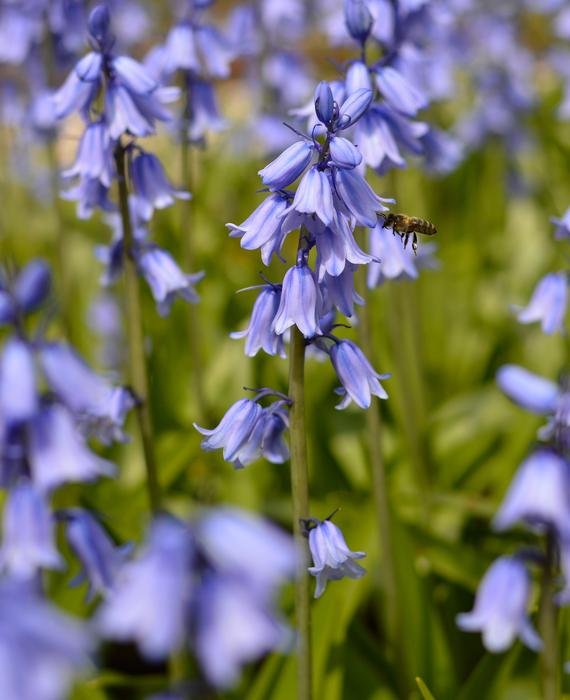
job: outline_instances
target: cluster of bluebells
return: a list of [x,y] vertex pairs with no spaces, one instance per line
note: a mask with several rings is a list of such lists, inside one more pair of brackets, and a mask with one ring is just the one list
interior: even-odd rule
[[[90,576],[92,593],[104,591],[124,552],[116,547],[92,514],[80,507],[52,513],[49,500],[59,488],[70,482],[89,482],[115,473],[115,466],[92,451],[88,443],[92,437],[105,444],[124,440],[123,422],[135,399],[127,389],[114,386],[103,377],[95,373],[69,345],[46,338],[46,320],[51,281],[50,269],[41,260],[35,260],[18,272],[2,271],[0,278],[0,323],[4,337],[0,352],[0,486],[5,490],[0,557],[0,613],[3,621],[0,645],[3,661],[1,679],[2,697],[9,699],[58,700],[65,692],[75,674],[87,668],[92,641],[86,630],[49,607],[37,594],[40,571],[64,569],[64,560],[56,546],[55,534],[57,522],[62,522],[68,543],[80,562],[85,574],[97,570],[98,576]],[[25,666],[33,668],[33,673],[26,672]]]
[[291,135],[282,128],[282,115],[308,100],[314,84],[308,58],[300,48],[300,44],[312,31],[309,4],[299,0],[261,0],[255,3],[244,3],[234,8],[229,18],[228,33],[236,53],[245,60],[249,107],[247,128],[250,133],[247,144],[253,139],[257,144],[261,139],[263,148],[271,152],[278,151],[291,142]]
[[[240,225],[228,224],[232,237],[240,238],[241,247],[249,250],[260,249],[263,262],[268,265],[274,255],[281,259],[285,240],[290,232],[299,231],[295,263],[285,273],[282,283],[267,283],[250,289],[259,290],[248,328],[232,336],[245,339],[246,354],[253,357],[260,349],[271,355],[285,356],[288,336],[293,327],[302,335],[306,344],[329,356],[341,385],[337,390],[341,397],[340,410],[353,402],[361,408],[369,408],[373,394],[385,400],[388,396],[379,381],[389,376],[377,373],[354,341],[336,337],[333,333],[337,311],[350,318],[354,313],[354,304],[363,302],[354,289],[355,270],[373,260],[357,244],[354,233],[357,226],[374,226],[379,214],[387,210],[384,199],[375,194],[358,169],[363,156],[345,135],[346,130],[356,124],[369,107],[373,95],[371,90],[364,88],[355,91],[339,104],[330,85],[323,81],[316,88],[314,102],[315,124],[309,136],[296,131],[300,138],[259,173],[268,195],[255,211]],[[201,446],[208,450],[221,448],[225,459],[239,468],[261,456],[272,462],[283,462],[289,454],[281,436],[287,424],[288,398],[264,388],[252,399],[242,399],[231,407],[216,428],[209,430],[196,426],[206,437]],[[346,576],[359,577],[364,571],[353,561],[364,554],[350,552],[339,529],[331,523],[307,520],[314,525],[308,533],[314,564],[309,570],[317,579],[316,595],[321,596],[327,580]],[[270,396],[278,397],[269,407],[262,408],[258,400]],[[299,179],[295,191],[289,188]]]
[[164,43],[151,49],[144,61],[145,67],[160,84],[168,83],[176,73],[180,73],[183,89],[183,103],[181,109],[181,117],[177,130],[183,138],[193,142],[202,142],[208,132],[219,131],[226,126],[219,110],[214,81],[230,77],[231,64],[235,56],[235,50],[231,41],[213,25],[205,21],[204,14],[208,7],[213,4],[213,0],[182,0],[177,7],[177,20],[166,36]]
[[[442,27],[441,8],[431,3],[375,2],[371,0],[345,0],[342,15],[329,24],[329,31],[338,25],[332,36],[347,36],[359,45],[360,56],[346,65],[344,80],[332,84],[336,99],[340,100],[362,89],[372,90],[373,98],[364,114],[351,131],[352,138],[358,145],[362,158],[358,168],[369,168],[381,175],[395,168],[406,168],[412,156],[428,171],[446,173],[454,169],[462,158],[459,142],[449,134],[420,119],[420,113],[434,101],[450,96],[451,75],[449,61],[440,60],[434,50],[438,45]],[[402,246],[380,219],[369,226],[369,252],[372,260],[368,268],[367,284],[371,288],[391,279],[415,279],[422,268],[433,266],[434,245],[422,246],[418,257]]]
[[[559,563],[562,574],[555,597],[556,605],[570,604],[570,385],[568,376],[562,375],[558,383],[537,375],[518,365],[505,365],[497,372],[497,383],[504,393],[519,406],[546,418],[546,422],[538,431],[538,443],[519,467],[493,523],[495,530],[502,531],[521,523],[548,540],[546,555],[541,549],[526,548],[511,556],[500,557],[490,568],[481,582],[473,612],[457,616],[459,627],[469,631],[482,630],[484,644],[490,651],[499,652],[508,648],[517,636],[533,650],[539,651],[543,644],[530,623],[528,613],[531,596],[531,579],[528,565],[535,564],[551,568]],[[567,332],[564,325],[568,290],[568,271],[547,274],[538,284],[527,307],[516,312],[520,323],[541,322],[543,333]],[[568,213],[561,219],[554,219],[556,239],[568,239]]]
[[50,271],[40,260],[29,263],[17,276],[3,275],[0,285],[1,323],[9,332],[3,344],[0,360],[0,479],[7,496],[4,512],[4,534],[0,557],[3,570],[11,575],[26,578],[33,577],[40,568],[58,568],[62,563],[53,541],[53,519],[47,500],[55,490],[66,483],[90,481],[116,473],[114,465],[95,454],[87,443],[92,436],[104,444],[125,440],[123,425],[127,413],[134,405],[135,399],[127,389],[115,386],[89,368],[75,351],[65,343],[47,340],[42,323],[36,324],[36,332],[30,334],[31,316],[44,305],[50,289]]
[[293,538],[262,518],[235,509],[219,508],[203,513],[190,524],[167,514],[158,516],[151,524],[146,543],[137,554],[117,568],[113,584],[95,618],[95,626],[104,637],[120,641],[134,641],[144,657],[152,661],[164,660],[184,648],[193,651],[208,682],[218,688],[230,688],[238,679],[242,666],[273,650],[287,650],[292,644],[292,634],[276,611],[276,597],[281,587],[294,577],[297,559]]
[[178,97],[179,89],[162,86],[142,64],[115,51],[116,38],[111,31],[109,8],[101,4],[91,12],[88,22],[89,41],[93,49],[77,63],[53,98],[56,118],[62,119],[78,111],[86,126],[80,141],[75,161],[63,174],[68,180],[77,180],[77,184],[64,192],[63,197],[76,201],[79,218],[87,218],[97,209],[109,213],[112,223],[116,222],[114,242],[103,256],[109,267],[104,279],[111,282],[120,270],[124,255],[124,228],[115,214],[117,207],[109,196],[111,185],[118,176],[118,159],[126,159],[126,176],[132,192],[129,206],[134,242],[130,252],[140,273],[146,279],[161,314],[167,313],[175,296],[196,302],[197,296],[193,286],[200,276],[184,274],[170,254],[149,239],[148,226],[155,210],[171,206],[176,198],[187,199],[190,193],[177,190],[170,183],[158,158],[135,142],[135,138],[154,134],[157,122],[168,122],[172,118],[165,105]]

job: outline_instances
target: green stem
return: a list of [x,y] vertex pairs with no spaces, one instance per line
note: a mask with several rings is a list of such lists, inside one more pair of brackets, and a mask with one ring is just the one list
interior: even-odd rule
[[152,419],[150,410],[147,369],[144,347],[144,338],[139,280],[134,253],[134,239],[129,207],[126,171],[126,151],[119,142],[115,151],[115,158],[117,169],[120,211],[123,236],[123,252],[125,296],[130,382],[138,400],[136,411],[139,425],[146,471],[146,481],[151,510],[155,514],[160,508],[160,491],[154,452]]
[[289,396],[292,401],[289,419],[292,504],[294,532],[299,554],[298,570],[295,586],[295,601],[296,623],[298,634],[297,700],[309,700],[312,696],[311,629],[309,577],[307,569],[308,563],[308,552],[307,541],[302,532],[301,520],[309,517],[308,465],[305,418],[304,375],[305,347],[305,338],[295,326],[291,329],[289,381]]
[[[401,612],[397,584],[397,575],[392,530],[392,515],[389,501],[386,472],[382,448],[382,420],[380,406],[374,401],[366,413],[366,426],[372,482],[372,492],[378,532],[380,550],[382,554],[380,572],[384,593],[384,603],[383,616],[386,622],[387,636],[399,659],[398,667],[402,670],[403,660],[401,653]],[[358,326],[360,347],[368,359],[375,356],[372,333],[372,314],[370,294],[366,284],[366,271],[363,267],[361,275],[360,293],[364,300],[364,304],[360,313],[360,322]]]
[[558,610],[554,601],[556,566],[556,545],[554,533],[548,533],[546,547],[546,559],[543,572],[539,616],[539,627],[543,642],[543,647],[540,659],[541,671],[542,693],[543,700],[558,700],[560,696],[559,661],[558,656]]
[[[200,329],[200,318],[197,308],[192,304],[188,304],[186,319],[187,323],[187,335],[192,391],[196,404],[196,421],[202,423],[207,420],[207,408],[203,386],[203,378],[202,363],[199,340],[202,336]],[[189,192],[193,192],[196,182],[192,145],[188,136],[188,130],[190,122],[190,108],[192,96],[189,81],[185,79],[185,107],[180,134],[181,146],[181,172],[182,184]],[[194,268],[195,258],[192,243],[192,232],[194,221],[194,205],[189,201],[182,201],[182,220],[181,224],[183,265],[188,273]]]

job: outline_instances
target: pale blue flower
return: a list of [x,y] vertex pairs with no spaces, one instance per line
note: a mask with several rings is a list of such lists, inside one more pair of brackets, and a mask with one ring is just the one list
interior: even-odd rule
[[330,350],[330,358],[342,387],[338,391],[343,397],[342,401],[337,405],[336,409],[344,409],[353,401],[361,408],[365,409],[370,406],[372,396],[375,395],[382,399],[387,399],[388,395],[378,380],[389,379],[390,374],[380,374],[375,371],[368,360],[357,345],[351,341],[341,340],[334,343]]
[[300,176],[310,163],[314,149],[310,142],[304,141],[297,141],[289,147],[274,160],[265,167],[259,173],[264,184],[271,190],[279,190],[283,189],[292,183]]
[[568,278],[565,272],[549,273],[540,280],[535,289],[528,305],[518,311],[517,316],[518,321],[525,324],[540,321],[543,333],[552,334],[563,330],[568,298]]
[[53,517],[43,495],[28,481],[22,481],[10,490],[4,507],[2,545],[0,551],[0,566],[11,575],[17,578],[29,579],[37,574],[41,568],[58,569],[63,567],[63,562],[55,546]]
[[284,277],[279,307],[273,322],[272,329],[277,335],[281,335],[291,326],[296,325],[303,335],[307,338],[313,337],[319,330],[318,320],[319,316],[321,301],[317,283],[313,272],[303,259],[301,262],[288,270]]
[[339,580],[345,577],[356,579],[361,578],[367,571],[355,561],[366,557],[365,552],[354,552],[349,549],[341,530],[329,520],[324,520],[311,527],[308,534],[310,551],[313,559],[313,566],[309,567],[310,574],[316,577],[316,583],[315,598],[319,598],[324,592],[328,581]]
[[245,354],[249,357],[254,357],[260,349],[269,355],[278,355],[285,358],[284,341],[283,336],[275,333],[272,329],[272,325],[280,305],[281,287],[274,285],[264,285],[261,290],[255,302],[248,327],[243,331],[231,333],[232,338],[237,339],[246,338],[245,347]]
[[144,656],[152,660],[164,659],[182,646],[189,621],[189,605],[192,592],[192,570],[193,546],[190,531],[182,522],[166,516],[156,518],[151,527],[148,542],[138,557],[124,565],[117,575],[115,588],[107,597],[96,617],[96,625],[104,636],[121,641],[134,640]]
[[39,405],[39,400],[36,385],[36,374],[35,363],[32,350],[28,343],[13,336],[6,341],[0,357],[0,414],[5,425],[21,424],[31,419],[37,412]]
[[458,627],[465,631],[481,631],[483,635],[483,643],[487,650],[493,653],[499,653],[507,650],[518,636],[531,650],[540,651],[542,643],[530,621],[528,614],[531,592],[531,582],[526,568],[523,562],[515,557],[504,556],[496,560],[487,571],[479,586],[473,610],[469,613],[459,614],[456,619]]
[[33,420],[30,427],[29,454],[33,480],[40,490],[49,491],[67,482],[90,481],[102,476],[112,476],[115,472],[114,465],[91,452],[78,432],[72,417],[65,407],[55,404],[47,404],[39,412]]
[[506,530],[520,521],[543,532],[547,528],[554,528],[561,537],[570,537],[570,465],[566,460],[551,449],[539,448],[534,451],[520,466],[494,519],[494,527],[498,530]]
[[82,570],[71,584],[78,585],[84,581],[88,582],[87,600],[91,601],[97,593],[107,597],[114,589],[118,573],[124,563],[131,546],[121,547],[116,546],[102,526],[89,511],[79,508],[72,508],[59,513],[60,518],[64,520],[68,542],[81,563]]

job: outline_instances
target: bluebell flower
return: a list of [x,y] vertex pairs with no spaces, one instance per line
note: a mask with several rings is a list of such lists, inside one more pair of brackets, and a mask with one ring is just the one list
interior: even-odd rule
[[42,259],[36,259],[27,264],[19,273],[14,283],[13,294],[15,300],[21,312],[26,313],[30,313],[41,307],[46,300],[50,293],[52,284],[51,273],[49,266]]
[[32,418],[38,410],[39,402],[36,385],[36,376],[35,363],[31,347],[23,340],[13,337],[6,341],[0,357],[0,414],[5,425],[21,424]]
[[334,210],[332,189],[329,173],[321,169],[315,165],[306,172],[299,184],[292,203],[291,208],[300,213],[311,214],[316,214],[321,221],[326,225],[330,225],[334,217]]
[[518,636],[531,650],[540,651],[542,643],[530,621],[528,614],[531,592],[531,583],[526,567],[520,559],[504,556],[496,560],[487,571],[479,586],[473,610],[469,613],[459,614],[456,619],[458,627],[465,631],[481,631],[483,635],[483,643],[487,650],[494,653],[499,653],[507,650]]
[[125,437],[122,429],[128,412],[134,405],[135,401],[131,393],[123,387],[116,387],[93,371],[71,347],[64,343],[44,343],[40,348],[39,359],[48,384],[61,401],[72,411],[77,421],[85,427],[86,431],[97,436],[103,442],[124,441]]
[[188,92],[191,97],[189,106],[188,125],[187,135],[189,139],[193,142],[202,140],[207,132],[217,132],[223,130],[226,126],[226,122],[222,116],[219,109],[213,84],[207,80],[202,80],[190,73],[186,78],[188,85]]
[[76,186],[61,192],[60,195],[65,200],[77,202],[77,217],[82,220],[90,218],[94,211],[99,210],[107,212],[112,212],[116,211],[117,207],[109,198],[109,188],[102,184],[100,180],[84,177],[79,182]]
[[114,465],[91,452],[78,432],[71,415],[62,405],[48,404],[42,407],[30,425],[29,459],[34,483],[43,491],[51,490],[66,482],[90,481],[102,476],[112,476],[115,472]]
[[529,303],[525,308],[518,310],[517,317],[518,321],[525,324],[540,321],[543,333],[550,334],[563,330],[568,298],[568,278],[565,272],[548,274],[540,280],[535,289]]
[[330,226],[326,226],[319,221],[307,222],[309,229],[314,236],[317,252],[316,271],[320,283],[326,274],[333,277],[342,275],[347,265],[353,264],[349,269],[354,269],[354,265],[364,265],[370,263],[372,258],[359,247],[354,237],[353,230],[348,220],[343,214],[336,212],[334,220]]
[[196,28],[195,36],[198,50],[202,65],[202,71],[204,75],[210,78],[228,78],[230,74],[230,66],[235,57],[234,51],[223,35],[214,27],[210,25],[201,25]]
[[376,83],[379,89],[386,101],[392,108],[401,113],[408,116],[415,116],[418,111],[426,107],[428,102],[427,98],[413,85],[393,66],[388,65],[375,70]]
[[287,443],[284,438],[285,431],[289,426],[289,420],[288,413],[283,406],[277,402],[270,407],[265,409],[262,417],[263,423],[263,430],[260,443],[261,453],[270,463],[279,464],[286,462],[289,458],[289,448]]
[[0,657],[2,661],[2,673],[0,679],[0,692],[3,700],[61,700],[70,690],[75,677],[87,671],[90,665],[89,657],[93,644],[89,634],[82,624],[64,615],[51,606],[44,598],[33,592],[32,586],[23,586],[21,581],[4,580],[0,584]]
[[357,41],[364,44],[368,38],[372,29],[373,23],[373,18],[364,0],[345,0],[344,5],[344,15],[346,26],[350,35]]
[[240,457],[241,452],[247,449],[248,441],[263,410],[259,404],[249,399],[241,399],[230,407],[216,428],[212,429],[205,429],[194,423],[194,427],[207,438],[201,442],[202,449],[208,451],[223,448],[223,458],[227,461],[232,462],[236,468],[243,466]]
[[568,208],[561,218],[552,217],[549,221],[556,226],[554,236],[556,240],[561,240],[570,239],[570,208]]
[[194,36],[194,26],[189,22],[181,22],[174,25],[168,33],[163,48],[163,54],[162,58],[163,64],[163,69],[166,74],[172,73],[178,70],[190,71],[194,73],[199,73],[201,68]]
[[216,428],[209,430],[194,424],[195,428],[202,434],[208,436],[201,443],[202,448],[209,451],[222,448],[224,459],[232,463],[235,468],[242,468],[262,456],[272,463],[283,463],[289,456],[288,448],[283,439],[283,434],[288,425],[288,417],[282,401],[277,401],[265,409],[256,402],[268,392],[261,390],[255,400],[243,399],[235,403],[226,413]]
[[118,573],[114,590],[106,598],[96,617],[96,626],[105,637],[123,641],[134,640],[144,656],[152,660],[164,659],[182,646],[189,621],[189,605],[192,592],[192,572],[193,546],[190,531],[183,523],[167,516],[161,516],[152,523],[147,543],[138,557],[124,565]]
[[384,204],[393,200],[384,199],[375,194],[373,190],[360,173],[355,170],[342,170],[335,172],[335,186],[339,196],[358,224],[374,228],[378,220],[377,213],[389,210]]
[[272,329],[277,335],[281,335],[291,326],[296,325],[303,335],[307,338],[313,337],[319,330],[318,320],[320,311],[321,301],[319,289],[313,273],[303,258],[299,263],[286,272],[283,282],[279,307],[273,322]]
[[328,83],[322,80],[317,86],[314,97],[314,107],[318,120],[329,127],[331,125],[335,114],[335,103],[332,91]]
[[71,72],[63,85],[54,95],[55,113],[59,120],[79,110],[87,115],[91,106],[104,84],[105,88],[104,108],[111,138],[116,139],[127,132],[137,136],[146,136],[154,133],[156,120],[168,121],[171,117],[162,105],[177,97],[179,91],[159,86],[142,64],[126,56],[115,56],[112,51],[114,41],[108,24],[104,27],[103,16],[108,13],[104,6],[97,6],[91,13],[89,23],[91,40],[95,49],[80,60]]
[[343,271],[340,275],[332,276],[327,273],[323,279],[322,284],[324,287],[325,308],[331,305],[337,308],[341,313],[350,318],[354,312],[354,303],[360,304],[364,304],[364,300],[355,290],[355,286],[354,282],[356,266],[347,262]]
[[362,155],[356,146],[346,139],[335,135],[330,139],[330,153],[332,161],[336,167],[344,169],[352,169],[358,166],[362,160]]
[[63,567],[63,562],[55,546],[53,517],[43,496],[29,481],[22,481],[9,490],[4,509],[3,522],[3,538],[0,550],[0,567],[14,577],[27,579],[36,575],[41,568],[56,569]]
[[344,409],[353,401],[361,408],[365,409],[370,406],[372,394],[382,399],[387,399],[388,395],[378,380],[388,379],[390,374],[379,374],[373,369],[368,360],[354,342],[346,340],[342,340],[334,343],[330,350],[331,361],[343,388],[338,391],[343,395],[342,401],[337,405],[336,409]]
[[348,95],[340,107],[339,111],[339,115],[337,128],[342,130],[354,126],[366,112],[370,106],[373,98],[373,91],[366,88],[360,88]]
[[161,316],[167,316],[176,297],[195,304],[199,298],[194,285],[205,276],[203,272],[188,274],[183,273],[169,253],[155,245],[145,245],[136,256],[137,266],[150,287],[153,296],[157,304],[157,310]]
[[311,574],[316,577],[316,583],[315,598],[319,598],[324,593],[328,580],[339,580],[345,577],[357,579],[363,576],[367,571],[355,561],[366,557],[365,552],[352,552],[347,545],[341,530],[328,519],[320,522],[310,529],[308,534],[310,550],[314,565],[308,569]]
[[526,409],[539,414],[547,414],[554,413],[560,396],[560,390],[556,383],[544,378],[516,365],[503,365],[498,371],[496,377],[498,385],[507,396]]
[[235,577],[247,582],[254,591],[265,600],[269,599],[284,582],[294,578],[297,563],[296,548],[292,537],[269,521],[242,510],[226,507],[219,507],[206,512],[197,522],[195,535],[202,552],[220,575]]
[[69,544],[81,563],[82,569],[80,573],[71,584],[77,585],[86,580],[88,584],[87,600],[91,601],[97,593],[105,597],[113,591],[118,573],[131,549],[130,545],[123,547],[117,547],[100,524],[89,511],[79,508],[72,508],[58,514],[65,522],[66,534]]
[[283,229],[283,218],[288,206],[289,198],[281,193],[274,193],[264,200],[242,224],[236,225],[230,223],[226,225],[231,230],[230,237],[241,237],[240,246],[248,251],[260,248],[263,262],[268,266],[274,253],[279,251],[285,237]]
[[246,338],[245,347],[245,354],[249,357],[255,356],[260,349],[269,355],[278,355],[285,358],[284,341],[283,336],[275,333],[272,329],[273,321],[279,308],[282,287],[274,285],[264,285],[261,290],[255,302],[248,327],[243,331],[231,333],[231,337],[235,339]]
[[108,127],[104,118],[88,124],[82,136],[73,165],[62,173],[63,177],[68,178],[78,177],[98,181],[106,188],[110,187],[115,175],[115,166],[113,154],[114,145],[109,134]]
[[422,155],[426,170],[439,175],[444,175],[453,171],[457,168],[463,157],[463,148],[459,139],[452,135],[440,129],[430,128],[425,134],[420,137],[422,149]]
[[521,521],[542,531],[546,527],[553,528],[563,537],[570,537],[570,465],[566,460],[551,449],[539,448],[534,451],[520,466],[510,486],[502,504],[494,519],[494,527],[498,530],[504,530]]
[[271,190],[282,190],[293,182],[300,176],[310,163],[315,148],[307,141],[297,141],[286,149],[284,152],[259,172],[263,183]]
[[143,220],[149,221],[152,217],[154,209],[160,209],[173,205],[175,197],[179,199],[190,199],[190,193],[175,189],[168,180],[159,159],[155,155],[140,150],[137,155],[130,162],[130,175],[137,208]]
[[286,642],[291,640],[283,623],[278,620],[273,612],[248,585],[238,579],[207,574],[202,581],[195,604],[196,618],[196,631],[195,648],[199,662],[208,680],[215,686],[221,688],[229,688],[235,683],[244,664],[255,660],[272,650],[284,649]]
[[352,62],[346,70],[345,83],[346,93],[351,94],[360,89],[372,90],[372,83],[368,66],[364,62],[356,60]]
[[397,279],[402,278],[417,279],[418,273],[415,257],[411,249],[403,247],[400,239],[388,229],[379,224],[369,230],[369,247],[370,253],[375,259],[370,264],[367,270],[367,284],[370,289],[379,285],[386,279]]

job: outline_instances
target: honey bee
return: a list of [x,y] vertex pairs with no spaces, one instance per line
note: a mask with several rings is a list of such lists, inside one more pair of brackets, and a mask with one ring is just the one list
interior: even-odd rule
[[435,225],[426,220],[402,214],[388,213],[384,218],[383,228],[391,228],[394,235],[398,234],[401,238],[405,249],[412,235],[412,249],[415,255],[418,247],[417,240],[417,234],[428,235],[428,236],[435,235],[437,232]]

